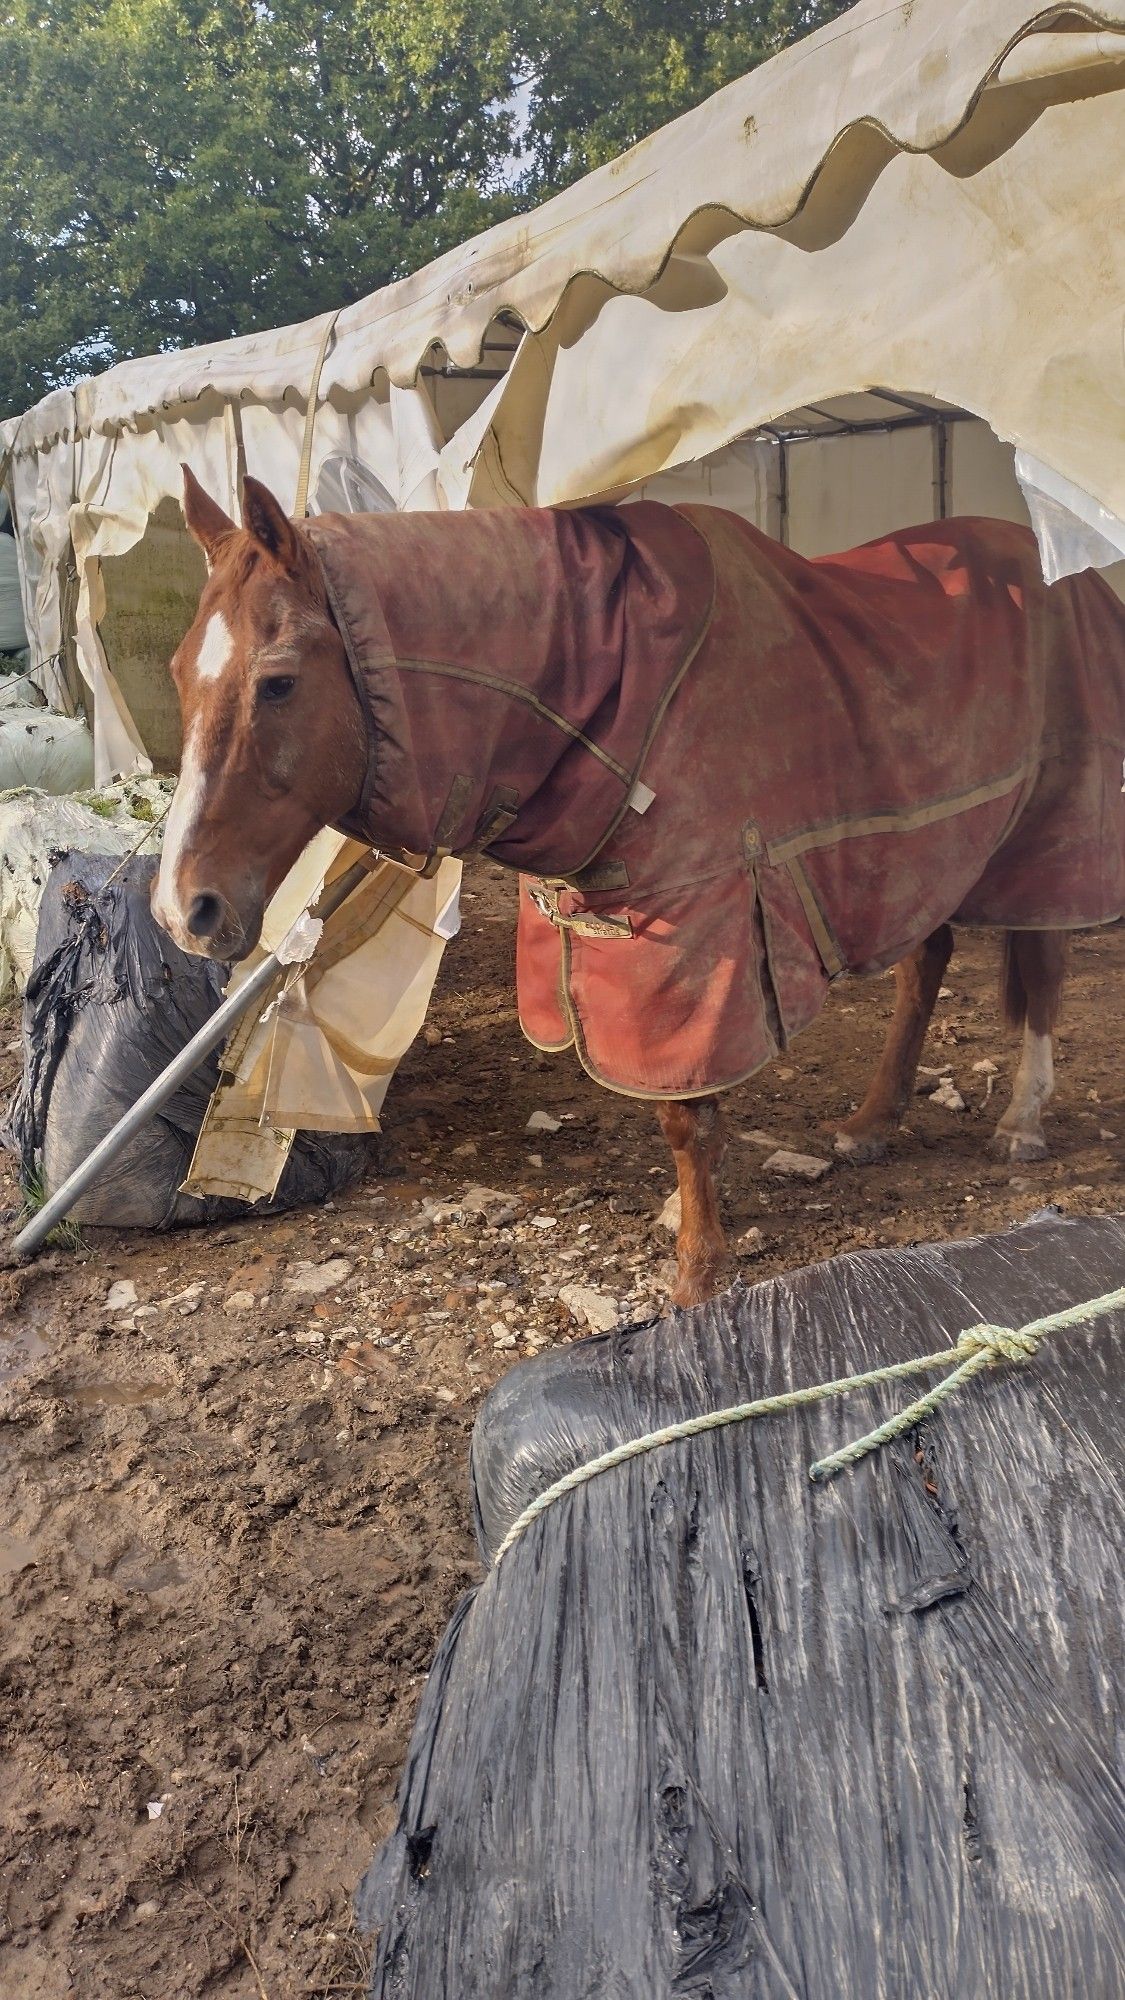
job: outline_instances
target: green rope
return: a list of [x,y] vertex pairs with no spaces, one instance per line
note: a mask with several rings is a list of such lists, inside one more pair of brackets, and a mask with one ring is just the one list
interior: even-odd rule
[[983,1323],[964,1330],[954,1346],[897,1363],[688,1418],[627,1441],[577,1467],[550,1485],[518,1515],[495,1554],[494,1568],[530,1525],[558,1500],[598,1476],[662,1446],[745,1421],[789,1411],[866,1388],[941,1369],[950,1370],[942,1382],[870,1432],[809,1467],[809,1478],[820,1483],[916,1426],[952,1394],[986,1368],[1006,1362],[1020,1364],[1033,1357],[1045,1335],[1069,1328],[1125,1307],[1125,1287],[1014,1329]]

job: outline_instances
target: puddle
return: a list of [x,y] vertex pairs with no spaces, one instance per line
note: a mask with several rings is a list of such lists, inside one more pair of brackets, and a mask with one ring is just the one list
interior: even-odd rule
[[[46,1393],[82,1407],[104,1406],[135,1407],[157,1401],[169,1395],[175,1385],[171,1379],[142,1382],[106,1379],[60,1384],[52,1379],[45,1384]],[[35,1370],[39,1363],[52,1354],[52,1345],[30,1321],[0,1330],[0,1392],[10,1388]]]
[[435,1198],[433,1188],[423,1188],[420,1182],[409,1180],[390,1181],[371,1191],[369,1199],[374,1206],[380,1197],[388,1203],[397,1206],[408,1206],[416,1203],[428,1196]]
[[174,1385],[169,1380],[146,1383],[133,1383],[105,1380],[66,1386],[57,1392],[62,1399],[84,1407],[99,1405],[119,1407],[135,1407],[161,1399],[169,1394]]
[[112,1570],[113,1581],[126,1589],[146,1594],[182,1585],[185,1581],[184,1575],[174,1556],[158,1557],[141,1545],[133,1545],[119,1558]]
[[15,1577],[25,1569],[34,1566],[37,1560],[38,1538],[25,1539],[0,1530],[0,1581]]
[[0,1335],[0,1389],[7,1387],[32,1369],[49,1351],[49,1343],[32,1325],[17,1327]]

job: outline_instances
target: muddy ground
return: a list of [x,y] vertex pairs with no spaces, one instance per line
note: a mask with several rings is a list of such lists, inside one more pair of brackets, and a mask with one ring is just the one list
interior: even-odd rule
[[[520,1355],[585,1332],[558,1292],[578,1283],[626,1320],[659,1309],[670,1274],[669,1239],[654,1220],[673,1179],[652,1115],[589,1084],[571,1057],[540,1058],[520,1040],[513,1007],[511,884],[482,865],[467,878],[464,934],[448,953],[428,1031],[393,1085],[380,1160],[362,1186],[330,1208],[177,1237],[100,1236],[7,1280],[0,1336],[0,1991],[6,2000],[266,2000],[361,1994],[368,1948],[351,1926],[349,1895],[392,1818],[395,1787],[423,1676],[458,1593],[477,1573],[465,1484],[468,1438],[481,1395]],[[958,1114],[919,1098],[891,1159],[871,1169],[836,1167],[816,1185],[775,1180],[756,1132],[811,1153],[829,1150],[821,1125],[857,1100],[890,1006],[890,981],[838,988],[821,1022],[755,1083],[731,1094],[726,1209],[749,1278],[855,1248],[993,1230],[1050,1202],[1070,1210],[1125,1209],[1125,1089],[1118,1057],[1123,931],[1077,939],[1061,1041],[1049,1161],[1017,1168],[991,1160],[985,1146],[1016,1052],[996,1022],[996,939],[963,938],[924,1061],[949,1065],[968,1106]],[[0,1024],[0,1086],[16,1076],[13,1018]],[[975,1063],[989,1059],[1002,1071],[990,1103]],[[557,1132],[526,1134],[534,1111],[560,1120]],[[17,1198],[7,1162],[0,1169],[0,1210]]]

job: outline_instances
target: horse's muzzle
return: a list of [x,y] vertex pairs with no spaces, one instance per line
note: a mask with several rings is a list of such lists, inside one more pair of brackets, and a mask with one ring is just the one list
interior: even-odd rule
[[201,893],[194,896],[186,914],[186,928],[193,937],[204,942],[215,935],[223,921],[224,907],[221,898],[212,893]]
[[188,936],[183,942],[186,949],[202,953],[214,959],[235,962],[244,959],[257,943],[261,928],[261,910],[248,919],[238,913],[227,900],[214,892],[203,891],[193,897],[185,913],[185,926]]
[[240,961],[252,951],[260,936],[262,916],[260,908],[251,913],[240,914],[229,900],[214,890],[197,890],[183,906],[165,904],[159,894],[159,878],[154,886],[153,915],[184,952],[229,963]]

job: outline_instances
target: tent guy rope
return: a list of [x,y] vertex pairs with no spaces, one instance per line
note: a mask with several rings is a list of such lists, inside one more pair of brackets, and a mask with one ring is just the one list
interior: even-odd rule
[[820,1483],[916,1426],[943,1402],[983,1370],[1007,1362],[1019,1364],[1033,1358],[1045,1337],[1125,1308],[1124,1287],[1030,1322],[1017,1330],[985,1322],[963,1330],[954,1346],[898,1363],[709,1412],[674,1423],[625,1442],[573,1469],[546,1489],[519,1514],[496,1552],[494,1568],[523,1534],[553,1503],[601,1474],[663,1446],[741,1422],[782,1413],[867,1388],[942,1369],[950,1370],[944,1380],[879,1426],[810,1466],[809,1477]]
[[107,890],[120,876],[130,861],[134,859],[149,839],[161,828],[171,809],[172,801],[170,797],[162,810],[152,821],[146,823],[139,837],[134,843],[122,856],[117,866],[108,876],[104,886]]

